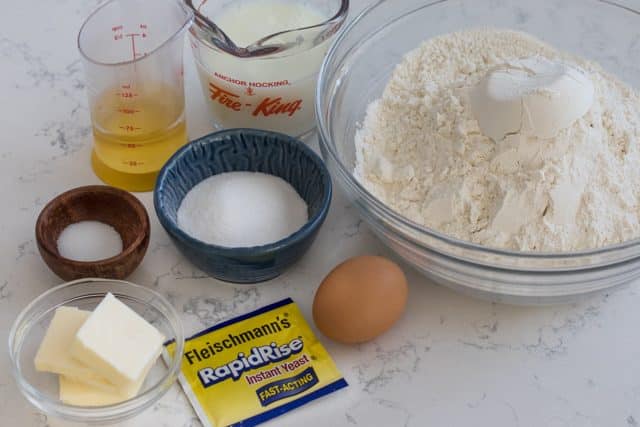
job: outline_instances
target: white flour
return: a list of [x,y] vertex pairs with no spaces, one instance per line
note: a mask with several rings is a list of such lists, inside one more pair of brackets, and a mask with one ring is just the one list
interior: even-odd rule
[[[524,33],[487,29],[455,33],[430,40],[406,56],[396,69],[381,98],[369,106],[362,128],[356,134],[356,176],[373,194],[399,213],[418,223],[455,237],[487,246],[527,251],[570,251],[605,246],[640,236],[640,96],[596,64],[566,55]],[[496,143],[482,134],[469,106],[468,92],[489,69],[506,61],[535,55],[574,63],[588,72],[595,89],[595,101],[587,113],[555,137],[543,140],[516,134]]]

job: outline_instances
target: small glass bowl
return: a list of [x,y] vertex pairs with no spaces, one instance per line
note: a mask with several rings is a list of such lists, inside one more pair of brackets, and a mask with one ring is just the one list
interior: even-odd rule
[[179,316],[173,307],[163,296],[152,290],[129,282],[103,279],[81,279],[57,286],[42,294],[29,304],[18,316],[9,334],[9,350],[13,374],[21,392],[35,407],[49,416],[56,417],[72,421],[94,424],[115,423],[136,415],[156,402],[170,388],[177,378],[180,367],[181,357],[166,358],[170,362],[165,364],[160,358],[156,361],[137,396],[117,404],[95,407],[84,407],[69,405],[60,401],[58,397],[58,375],[36,371],[34,364],[35,355],[56,309],[61,306],[71,306],[86,310],[93,310],[106,294],[110,292],[157,328],[167,340],[175,340],[176,346],[175,355],[182,355],[184,346],[184,336]]

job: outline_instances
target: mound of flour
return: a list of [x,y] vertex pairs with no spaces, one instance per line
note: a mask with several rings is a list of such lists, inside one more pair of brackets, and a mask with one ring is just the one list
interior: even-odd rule
[[[640,95],[595,64],[567,55],[524,33],[489,29],[480,29],[450,34],[432,39],[407,55],[395,70],[381,98],[369,106],[363,123],[356,135],[356,176],[367,189],[393,209],[416,222],[457,238],[487,246],[527,251],[570,251],[605,246],[640,236]],[[583,117],[551,139],[539,139],[516,134],[496,143],[482,133],[469,105],[469,88],[475,86],[489,69],[510,60],[536,55],[575,64],[587,72],[594,85],[596,101]]]

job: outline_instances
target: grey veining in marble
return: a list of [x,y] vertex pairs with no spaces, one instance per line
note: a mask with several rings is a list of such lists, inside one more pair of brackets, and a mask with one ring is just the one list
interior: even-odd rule
[[[504,306],[470,299],[434,285],[407,267],[411,296],[406,314],[391,332],[370,343],[348,347],[322,339],[351,386],[273,421],[272,426],[526,426],[636,426],[640,424],[640,288],[636,285],[570,305],[536,308]],[[83,77],[74,41],[82,18],[97,4],[97,0],[41,0],[34,2],[13,2],[0,13],[0,129],[1,210],[0,215],[0,342],[0,426],[44,427],[70,424],[41,415],[21,397],[10,374],[6,343],[9,328],[19,311],[36,296],[59,282],[40,259],[34,240],[34,224],[41,207],[56,194],[79,185],[99,183],[89,167],[91,136]],[[206,277],[179,254],[155,219],[150,194],[139,194],[152,219],[152,239],[146,259],[130,279],[164,293],[180,311],[187,334],[290,295],[298,303],[309,321],[314,290],[329,269],[346,258],[360,253],[389,254],[337,193],[329,217],[316,243],[302,261],[282,277],[259,286],[231,286]],[[155,405],[125,426],[189,427],[201,425],[177,385]],[[189,50],[185,55],[189,133],[192,139],[211,131]],[[355,10],[364,6],[368,0],[353,0]]]

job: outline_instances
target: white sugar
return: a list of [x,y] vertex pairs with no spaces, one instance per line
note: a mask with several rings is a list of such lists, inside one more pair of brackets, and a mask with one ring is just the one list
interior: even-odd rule
[[251,247],[273,243],[289,236],[301,228],[308,220],[307,205],[292,186],[281,178],[266,174],[249,172],[231,172],[212,176],[199,183],[187,193],[180,206],[177,214],[178,226],[189,235],[204,242],[226,247]]
[[57,241],[58,252],[62,257],[78,261],[96,261],[112,257],[122,252],[123,248],[123,244],[120,234],[111,226],[98,221],[83,221],[69,225],[63,230]]

